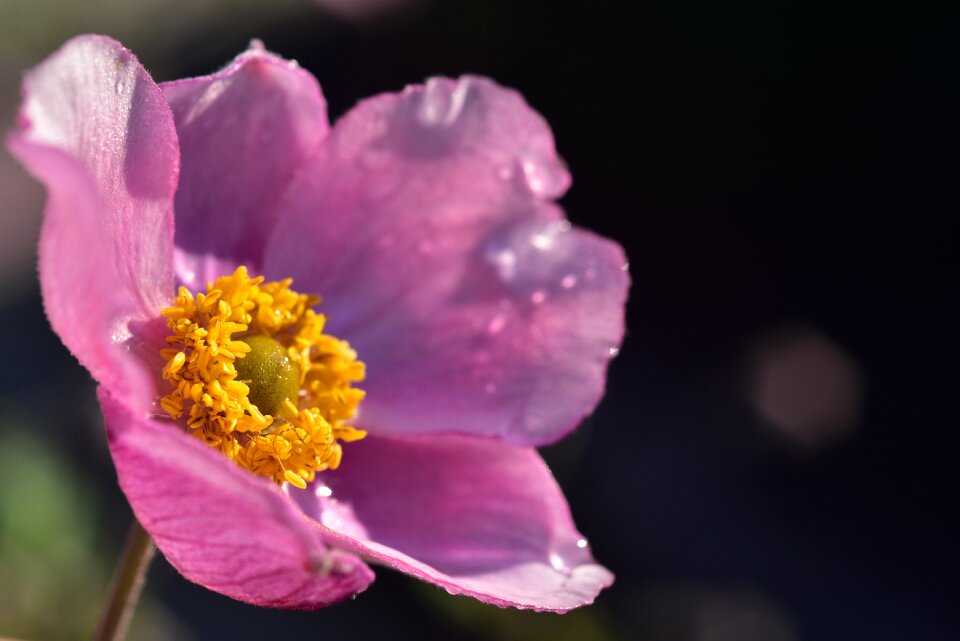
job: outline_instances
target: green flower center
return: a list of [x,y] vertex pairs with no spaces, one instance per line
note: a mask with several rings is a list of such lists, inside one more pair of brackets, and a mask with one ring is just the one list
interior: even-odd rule
[[261,333],[240,338],[252,349],[242,358],[236,360],[235,365],[237,373],[236,380],[247,384],[249,388],[248,400],[264,414],[278,414],[285,401],[290,401],[296,405],[301,383],[301,369],[288,355],[287,351],[279,342]]

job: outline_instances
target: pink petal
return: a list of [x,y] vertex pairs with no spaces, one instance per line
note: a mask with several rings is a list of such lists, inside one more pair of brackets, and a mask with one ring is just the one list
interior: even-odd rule
[[276,486],[240,468],[202,442],[187,435],[174,425],[139,418],[101,388],[100,398],[106,419],[110,448],[117,470],[120,485],[138,518],[170,563],[186,578],[229,597],[252,604],[289,609],[317,609],[342,600],[365,589],[374,578],[372,571],[356,556],[328,548],[321,540],[321,533]]
[[544,463],[533,449],[472,437],[448,435],[432,437],[371,437],[350,445],[342,466],[312,486],[313,493],[303,492],[294,496],[306,512],[331,531],[330,540],[341,547],[443,587],[452,594],[464,594],[495,605],[561,612],[591,603],[600,591],[614,581],[610,572],[593,561],[586,542],[576,530],[563,495]]
[[314,77],[296,65],[264,51],[261,44],[256,43],[220,72],[208,76],[162,84],[162,89],[172,107],[182,150],[182,168],[180,186],[176,196],[176,226],[177,272],[181,281],[194,290],[243,264],[256,273],[261,266],[264,241],[273,226],[276,204],[307,155],[325,138],[329,129],[325,101]]
[[378,327],[354,340],[369,369],[368,392],[359,422],[375,430],[410,433],[458,430],[496,436],[518,443],[539,444],[558,440],[592,411],[603,392],[607,364],[618,348],[623,334],[623,309],[628,282],[622,253],[618,245],[581,230],[570,230],[564,221],[527,220],[507,226],[483,238],[482,254],[465,259],[458,285],[444,297],[418,309],[395,311],[390,329]]
[[154,355],[158,326],[149,323],[168,302],[173,291],[172,256],[173,217],[172,209],[178,169],[178,145],[170,110],[158,87],[133,55],[116,42],[103,36],[81,36],[68,42],[26,76],[17,130],[9,136],[9,148],[49,190],[40,244],[40,276],[46,312],[54,329],[82,364],[110,391],[143,408],[154,400],[153,381],[131,356],[131,351]]
[[417,433],[460,430],[534,445],[558,439],[594,408],[602,392],[606,364],[623,334],[623,307],[628,279],[622,268],[626,262],[618,245],[570,228],[550,199],[560,196],[570,183],[545,122],[515,93],[484,79],[467,77],[458,81],[436,79],[398,94],[380,96],[359,105],[336,125],[322,152],[310,161],[285,198],[286,209],[268,246],[267,273],[273,277],[294,276],[297,288],[322,294],[331,332],[351,341],[369,367],[361,423],[372,431]]

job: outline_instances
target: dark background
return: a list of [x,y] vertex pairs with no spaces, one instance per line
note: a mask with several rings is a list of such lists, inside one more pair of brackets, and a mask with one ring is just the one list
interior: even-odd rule
[[[481,73],[519,90],[550,122],[575,184],[562,202],[573,222],[622,242],[631,261],[630,334],[610,370],[607,396],[592,419],[567,441],[544,450],[598,559],[614,571],[618,582],[590,608],[562,617],[511,612],[473,604],[385,570],[357,600],[314,614],[275,612],[245,606],[185,582],[161,560],[151,570],[151,594],[179,634],[200,639],[322,638],[327,639],[639,639],[647,641],[948,640],[960,638],[953,605],[958,577],[956,510],[957,271],[954,267],[957,151],[952,137],[958,112],[956,12],[945,5],[676,2],[531,3],[501,0],[418,3],[356,22],[308,5],[284,12],[254,11],[183,27],[174,39],[133,48],[158,80],[209,73],[257,38],[318,76],[334,119],[364,97],[440,74]],[[4,404],[72,461],[97,495],[96,552],[109,567],[130,516],[105,453],[91,383],[46,327],[35,286],[0,302],[9,336],[0,373]],[[788,430],[757,407],[757,365],[786,344],[813,356],[810,367],[788,367],[786,405],[825,407]]]

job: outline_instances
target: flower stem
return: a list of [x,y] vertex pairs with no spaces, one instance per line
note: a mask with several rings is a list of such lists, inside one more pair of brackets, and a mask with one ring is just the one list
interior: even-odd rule
[[103,612],[97,629],[93,637],[93,641],[122,641],[125,637],[145,581],[147,570],[156,550],[151,538],[135,518],[128,533],[126,542],[110,588],[109,599]]

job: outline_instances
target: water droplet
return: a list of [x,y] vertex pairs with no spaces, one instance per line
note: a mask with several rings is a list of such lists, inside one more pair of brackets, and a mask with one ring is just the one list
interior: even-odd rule
[[546,293],[542,290],[537,290],[531,294],[531,302],[536,305],[538,305],[544,302],[546,298]]
[[574,254],[575,246],[563,232],[565,227],[561,221],[528,221],[501,229],[490,235],[484,246],[484,256],[492,271],[512,294],[538,303],[551,293],[562,289],[562,279],[567,275],[574,275],[579,283],[581,279],[582,259]]
[[561,571],[566,567],[564,561],[559,555],[555,553],[551,553],[549,557],[550,562],[552,567],[556,570]]
[[515,252],[508,247],[499,246],[491,248],[487,253],[487,258],[494,266],[500,279],[507,282],[512,281],[516,273],[516,269],[517,257]]
[[332,489],[325,485],[319,484],[314,492],[317,497],[328,497],[332,496]]
[[539,167],[532,162],[528,160],[522,163],[522,166],[527,184],[531,191],[535,193],[542,193],[544,185]]
[[504,314],[497,314],[489,323],[487,326],[487,330],[489,334],[494,335],[498,334],[504,327],[506,323],[506,318]]
[[568,576],[572,575],[573,571],[571,567],[566,562],[563,557],[553,551],[549,556],[549,561],[554,570]]
[[431,78],[426,84],[419,112],[419,119],[422,125],[448,127],[455,123],[461,114],[466,103],[470,89],[470,82],[465,80],[458,82],[455,88],[451,91],[448,82],[439,78]]
[[125,90],[126,86],[122,78],[118,78],[115,84],[115,90],[118,95],[122,94]]
[[624,271],[628,271],[629,269],[630,264],[629,262],[625,262],[621,267],[621,270]]
[[612,357],[616,357],[620,353],[620,349],[617,347],[610,347],[608,351],[610,356]]
[[588,542],[585,538],[581,538],[577,540],[576,545],[579,549],[583,549],[587,548],[588,544]]
[[520,159],[519,164],[523,179],[528,189],[535,195],[549,198],[558,196],[565,190],[568,180],[567,175],[558,165],[555,158],[543,158],[538,152],[532,151]]
[[543,251],[549,250],[553,245],[553,239],[552,235],[546,232],[531,235],[530,241],[531,245],[540,250]]
[[572,274],[567,274],[561,281],[561,286],[565,289],[569,289],[575,286],[577,282],[576,276]]

